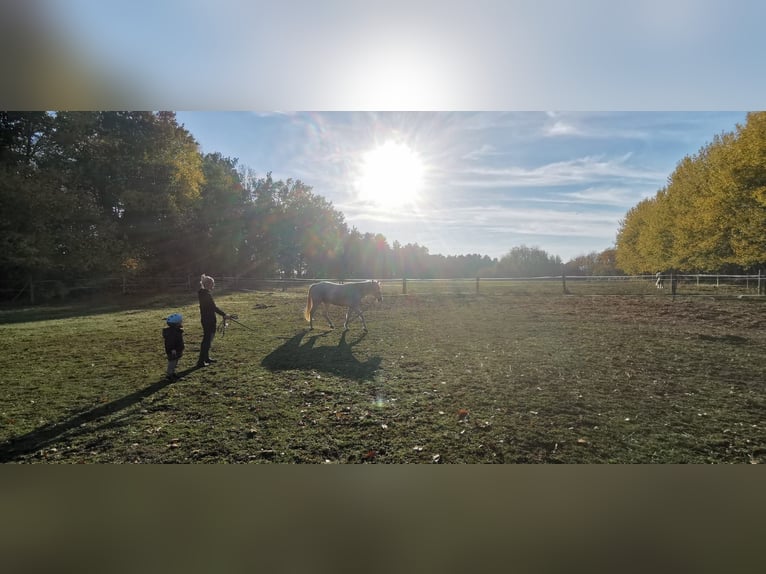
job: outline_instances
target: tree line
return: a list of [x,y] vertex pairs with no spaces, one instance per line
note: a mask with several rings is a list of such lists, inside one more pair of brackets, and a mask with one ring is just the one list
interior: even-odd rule
[[174,112],[138,112],[117,111],[61,112],[0,112],[0,271],[4,280],[70,280],[109,275],[193,275],[201,273],[260,278],[288,277],[329,278],[393,277],[432,278],[559,275],[564,268],[568,274],[607,274],[617,272],[608,252],[591,254],[566,263],[536,247],[518,246],[499,259],[479,254],[448,256],[430,253],[426,245],[391,243],[381,234],[363,233],[347,224],[343,214],[301,180],[274,180],[269,172],[264,177],[218,153],[202,153],[193,136],[177,121]]
[[695,155],[683,157],[669,177],[666,185],[653,196],[640,202],[629,211],[621,222],[616,241],[616,264],[627,273],[640,273],[671,269],[688,272],[750,272],[762,267],[766,261],[764,238],[766,234],[766,112],[747,113],[745,125],[736,125],[735,131],[717,135]]

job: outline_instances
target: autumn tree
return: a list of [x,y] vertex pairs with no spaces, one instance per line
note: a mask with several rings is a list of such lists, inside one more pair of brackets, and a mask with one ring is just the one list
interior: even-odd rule
[[766,237],[766,112],[748,113],[745,125],[737,127],[736,136],[727,147],[728,152],[722,160],[726,162],[728,170],[727,178],[722,187],[728,214],[731,233],[730,240],[732,255],[732,262],[743,268],[752,268],[766,263],[766,253],[764,249],[764,237]]
[[653,197],[643,201],[629,211],[621,222],[617,238],[617,263],[628,272],[638,273],[670,268],[689,271],[712,271],[728,268],[745,269],[758,267],[766,262],[763,239],[766,226],[766,112],[755,112],[747,115],[746,124],[737,126],[735,132],[717,135],[695,155],[683,158],[668,179],[668,184]]
[[610,248],[600,252],[593,252],[575,257],[567,262],[564,266],[566,275],[579,276],[606,276],[623,275],[622,270],[618,268],[616,258],[616,248]]

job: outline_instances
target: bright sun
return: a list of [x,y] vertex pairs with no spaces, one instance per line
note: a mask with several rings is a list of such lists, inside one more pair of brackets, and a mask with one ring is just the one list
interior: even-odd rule
[[362,159],[361,176],[357,182],[357,188],[361,199],[371,202],[381,207],[391,208],[417,203],[423,184],[424,166],[418,154],[405,144],[390,140],[365,154]]

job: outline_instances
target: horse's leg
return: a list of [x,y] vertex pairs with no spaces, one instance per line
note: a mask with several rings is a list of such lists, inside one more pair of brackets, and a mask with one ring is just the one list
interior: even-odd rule
[[328,309],[328,305],[325,301],[322,305],[323,307],[324,315],[331,329],[334,329],[334,325],[331,320],[329,316]]
[[[361,317],[363,323],[363,327],[365,331],[367,330],[366,323],[364,319],[361,307],[353,307],[349,306],[346,316],[346,321],[344,325],[344,330],[348,330],[348,326],[357,316]],[[354,311],[354,316],[350,317],[352,310]]]
[[312,291],[313,290],[313,286],[309,288],[307,296],[307,302],[306,307],[304,311],[304,315],[305,319],[309,321],[309,330],[313,330],[313,316],[316,310],[316,306],[314,303],[314,299]]
[[317,306],[312,304],[309,308],[310,310],[308,314],[309,314],[309,319],[310,325],[309,330],[313,330],[313,317],[317,309]]

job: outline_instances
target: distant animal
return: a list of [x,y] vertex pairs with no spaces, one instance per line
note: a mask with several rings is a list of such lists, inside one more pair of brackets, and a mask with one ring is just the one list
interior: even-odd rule
[[331,328],[335,328],[328,314],[327,304],[331,304],[347,308],[344,326],[344,331],[348,330],[349,323],[357,316],[361,318],[364,331],[367,331],[366,322],[361,309],[361,300],[367,295],[372,295],[381,303],[382,299],[379,281],[369,280],[368,281],[347,283],[320,282],[311,285],[308,291],[306,307],[304,313],[304,317],[310,324],[309,328],[313,330],[313,317],[319,306],[323,305],[324,316]]
[[661,272],[657,272],[656,275],[656,282],[655,284],[657,289],[663,289],[664,287],[664,280],[663,276]]

